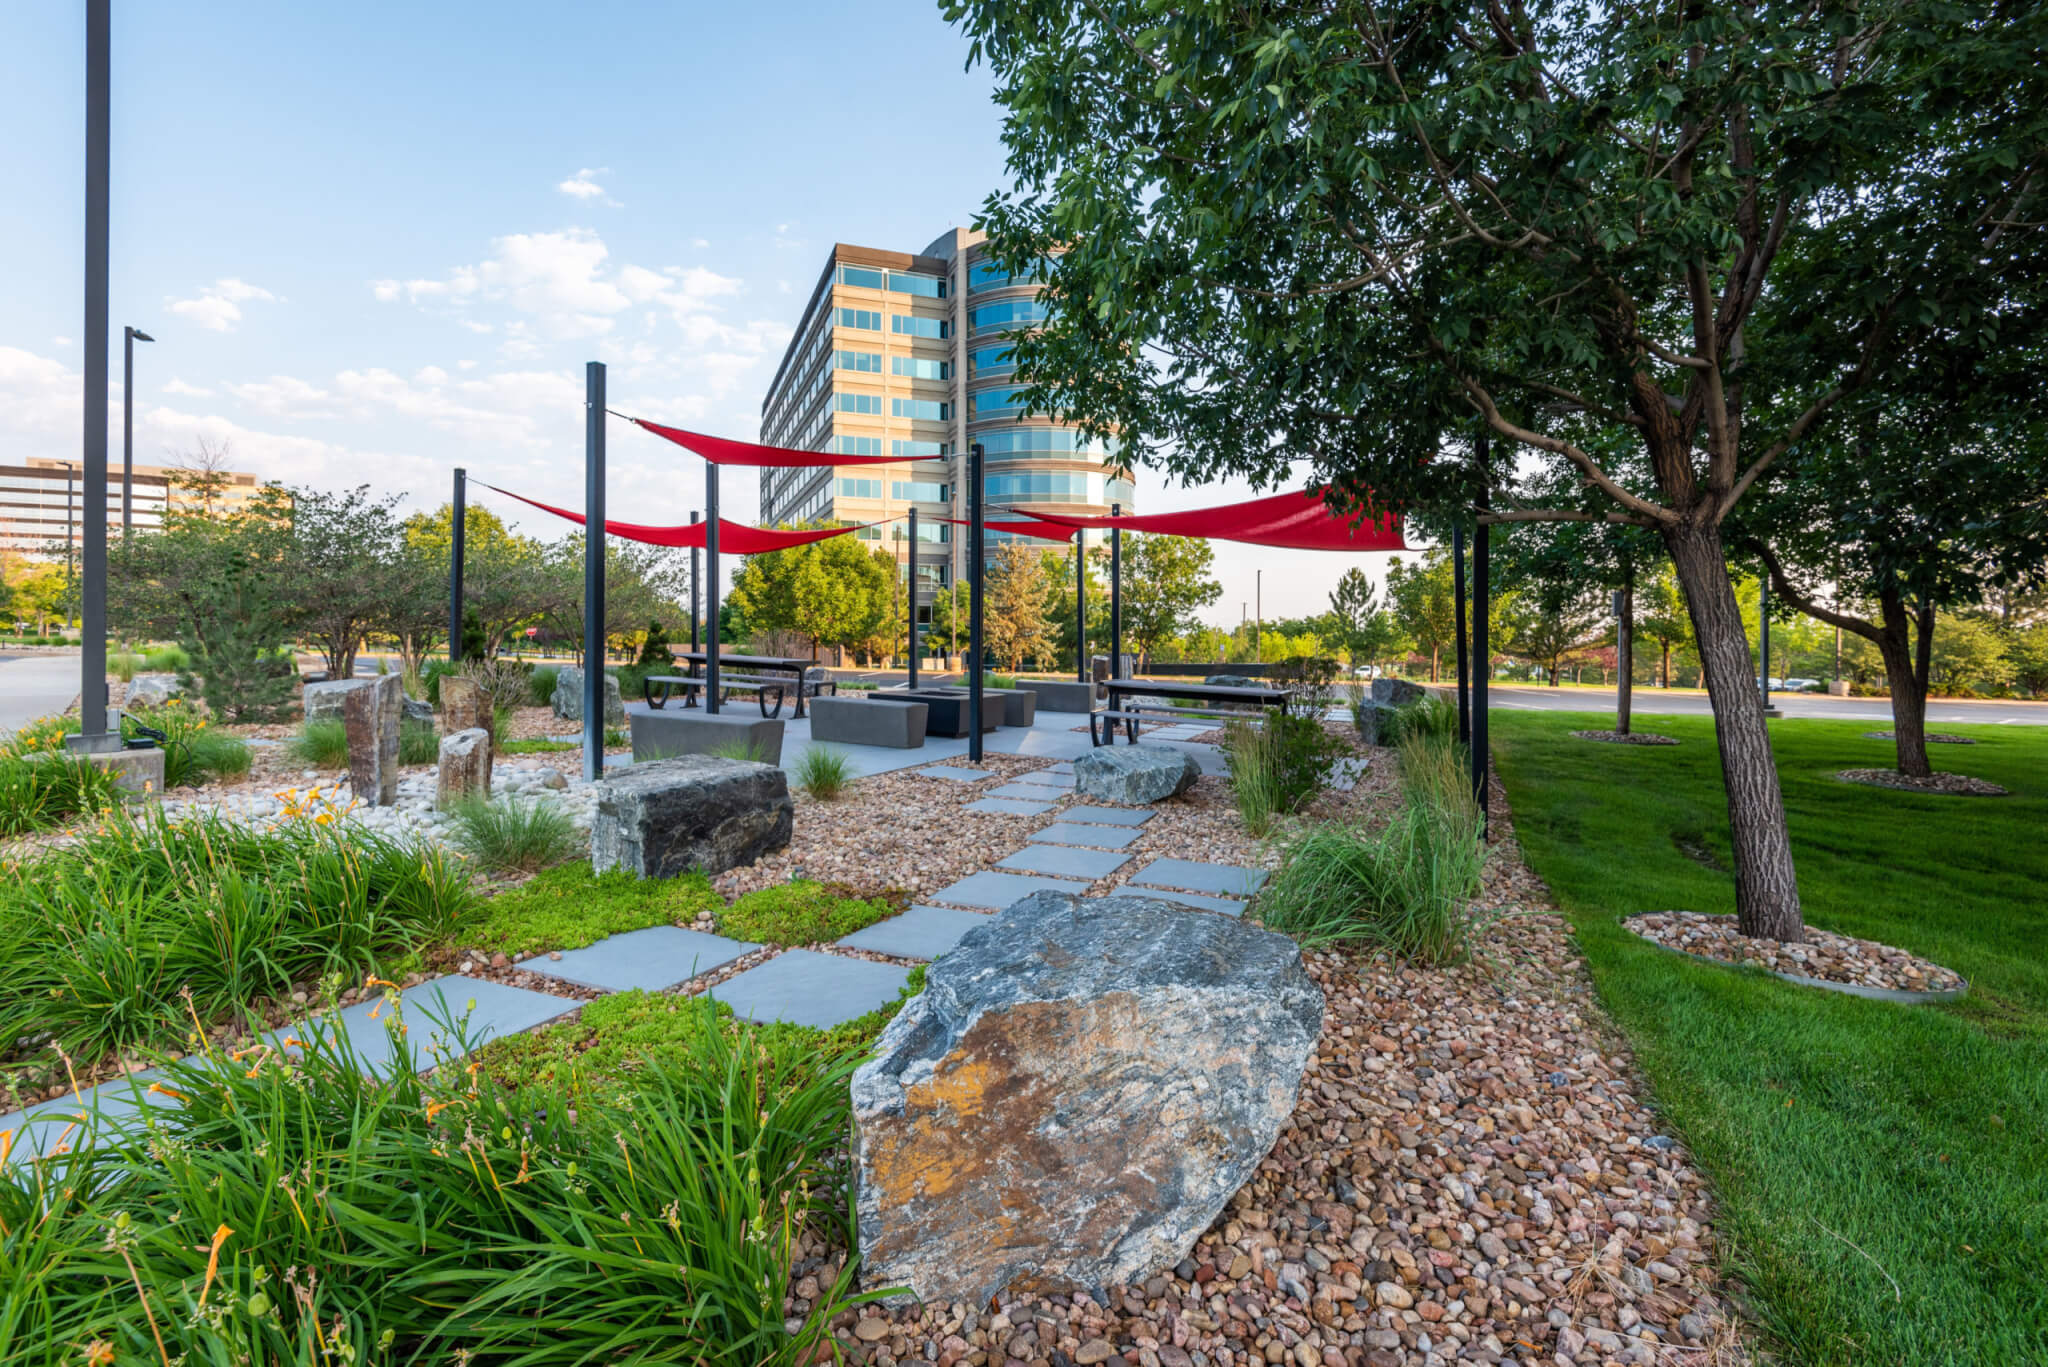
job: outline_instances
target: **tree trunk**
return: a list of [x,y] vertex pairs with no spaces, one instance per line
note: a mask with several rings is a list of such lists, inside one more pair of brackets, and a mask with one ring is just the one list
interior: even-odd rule
[[1672,687],[1670,662],[1671,652],[1671,645],[1665,641],[1661,646],[1661,668],[1662,688],[1668,690]]
[[1616,734],[1625,736],[1630,734],[1632,701],[1633,641],[1632,615],[1633,611],[1633,578],[1625,575],[1621,593],[1621,610],[1617,625],[1617,691]]
[[1743,935],[1792,942],[1804,941],[1803,919],[1786,818],[1760,694],[1751,681],[1752,659],[1718,531],[1678,525],[1662,531],[1685,593],[1713,713],[1727,799],[1734,856],[1738,926]]

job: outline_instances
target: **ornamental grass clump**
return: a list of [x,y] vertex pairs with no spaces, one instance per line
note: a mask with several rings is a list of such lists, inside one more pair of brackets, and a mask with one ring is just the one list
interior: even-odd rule
[[856,1293],[851,1259],[827,1283],[808,1314],[786,1325],[783,1297],[807,1233],[850,1247],[846,1085],[858,1052],[760,1045],[750,1032],[723,1027],[708,999],[631,1079],[575,1094],[545,1085],[509,1092],[463,1063],[465,1025],[414,1017],[390,990],[379,1010],[395,1053],[441,1064],[426,1078],[403,1066],[370,1071],[340,1033],[319,1028],[287,1042],[298,1057],[261,1047],[230,1056],[209,1051],[158,1073],[148,1120],[47,1158],[19,1154],[0,1170],[0,1211],[10,1255],[0,1261],[0,1361],[376,1362],[515,1361],[536,1367],[626,1359],[785,1367],[815,1360],[834,1317],[882,1293]]
[[813,798],[827,801],[837,798],[852,780],[852,762],[845,752],[830,746],[813,744],[805,748],[792,767],[792,774],[799,788]]
[[306,720],[287,744],[288,753],[296,760],[320,768],[341,768],[349,763],[345,724],[339,719],[330,717]]
[[474,797],[457,801],[451,808],[454,821],[452,839],[457,848],[478,864],[493,871],[533,873],[568,860],[587,848],[584,837],[559,803],[546,800]]
[[1278,708],[1268,708],[1262,720],[1234,719],[1226,723],[1222,748],[1227,764],[1226,781],[1249,833],[1261,839],[1270,832],[1277,816],[1297,810],[1318,795],[1335,764],[1349,752],[1348,746],[1325,728],[1319,716],[1300,715]]

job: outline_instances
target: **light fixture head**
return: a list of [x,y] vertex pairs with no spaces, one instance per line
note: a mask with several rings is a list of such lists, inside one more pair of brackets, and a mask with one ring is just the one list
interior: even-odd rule
[[136,340],[144,342],[153,342],[155,339],[150,335],[138,329],[130,327],[128,330],[129,334]]

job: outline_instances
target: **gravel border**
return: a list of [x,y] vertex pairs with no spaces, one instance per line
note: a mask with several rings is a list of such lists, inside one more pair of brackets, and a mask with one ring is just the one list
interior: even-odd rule
[[1966,994],[1969,983],[1959,974],[1910,952],[1867,939],[1847,936],[1809,926],[1805,944],[1793,944],[1739,935],[1734,916],[1682,911],[1639,913],[1622,921],[1625,929],[1657,947],[1711,963],[1759,968],[1789,982],[1883,1000],[1912,1003],[1952,1000]]
[[1837,772],[1837,778],[1843,782],[1928,795],[1973,797],[1998,797],[2011,795],[2010,790],[1973,776],[1949,773],[1937,773],[1926,779],[1911,777],[1889,769],[1850,769]]
[[1573,737],[1589,741],[1644,746],[1674,746],[1680,744],[1679,740],[1658,734],[1633,732],[1624,735],[1612,730],[1575,730],[1570,733]]
[[[1976,739],[1947,733],[1926,732],[1923,736],[1925,743],[1933,744],[1975,745],[1979,743]],[[1896,742],[1896,732],[1891,730],[1863,732],[1861,738],[1891,742]]]

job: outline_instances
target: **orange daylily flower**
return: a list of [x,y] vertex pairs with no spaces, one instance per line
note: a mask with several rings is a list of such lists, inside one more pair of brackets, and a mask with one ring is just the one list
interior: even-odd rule
[[186,1102],[187,1098],[184,1094],[153,1081],[146,1089],[146,1094],[161,1095],[182,1103]]
[[224,1223],[218,1226],[212,1237],[207,1267],[199,1302],[203,1307],[211,1287],[218,1273],[219,1255],[224,1244],[235,1232]]

